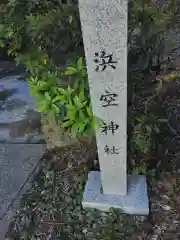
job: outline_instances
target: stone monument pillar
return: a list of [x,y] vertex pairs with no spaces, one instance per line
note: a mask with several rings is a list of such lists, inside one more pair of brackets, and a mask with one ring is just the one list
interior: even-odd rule
[[96,135],[100,165],[100,172],[90,172],[86,186],[82,203],[84,207],[89,207],[98,208],[102,210],[107,210],[111,207],[120,208],[125,212],[131,214],[136,214],[145,215],[149,213],[146,180],[145,176],[127,176],[127,28],[128,30],[127,22],[128,0],[79,0],[79,7],[82,29],[85,52],[92,105],[94,115],[102,120],[102,124],[100,128],[96,130]]

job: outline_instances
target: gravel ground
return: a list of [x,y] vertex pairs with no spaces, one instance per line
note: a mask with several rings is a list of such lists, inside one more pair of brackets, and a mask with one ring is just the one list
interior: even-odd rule
[[149,190],[150,196],[150,206],[151,212],[149,220],[149,226],[147,225],[147,230],[142,229],[142,233],[140,235],[139,240],[176,240],[180,239],[180,196],[179,192],[180,172],[175,172],[173,173],[163,173],[158,181],[155,179],[151,179],[151,186],[149,186],[150,192]]
[[[8,240],[28,239],[32,240],[36,239],[51,240],[55,239],[68,240],[72,239],[95,240],[159,240],[176,240],[180,239],[180,193],[179,195],[180,172],[164,173],[160,176],[158,180],[153,178],[149,179],[149,188],[150,214],[148,219],[139,218],[125,215],[119,212],[107,214],[103,212],[82,209],[81,203],[84,186],[84,182],[87,176],[87,170],[100,168],[93,162],[96,154],[96,149],[89,155],[86,147],[86,159],[84,162],[84,156],[79,154],[80,149],[79,147],[72,150],[65,148],[58,150],[50,151],[45,154],[42,159],[42,169],[32,188],[21,201],[21,206],[18,210],[16,216],[11,223],[8,234]],[[79,162],[78,167],[74,168],[71,161],[76,159]]]

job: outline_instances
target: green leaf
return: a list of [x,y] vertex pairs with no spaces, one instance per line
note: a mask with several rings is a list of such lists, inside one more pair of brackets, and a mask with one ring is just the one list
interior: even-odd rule
[[52,85],[50,89],[53,94],[57,95],[58,94],[58,90],[57,87],[54,87]]
[[74,75],[76,72],[77,74],[77,72],[76,68],[72,67],[68,67],[64,74],[67,76]]
[[51,101],[51,97],[49,93],[47,92],[45,92],[45,96],[48,101]]
[[28,77],[28,83],[31,83],[35,85],[38,83],[38,77],[37,76],[35,77]]
[[69,102],[69,104],[73,105],[71,104],[73,104],[72,101],[72,93],[74,92],[74,88],[73,90],[72,88],[68,86],[67,90],[66,91],[67,95],[66,93],[67,98],[67,102]]
[[39,90],[47,90],[49,88],[49,84],[47,82],[43,81],[39,81],[38,84]]
[[77,95],[73,98],[73,99],[76,106],[79,107],[80,103],[80,101]]
[[77,111],[76,107],[75,107],[71,105],[67,105],[66,107],[67,113],[67,117],[71,120],[75,120],[75,118]]
[[87,101],[82,102],[80,103],[81,107],[82,108],[83,108],[87,105]]
[[67,89],[68,95],[71,95],[74,91],[74,89],[72,89],[69,85]]
[[11,48],[9,48],[7,52],[8,54],[9,57],[13,52],[15,50],[12,46]]
[[72,120],[76,120],[76,112],[74,111],[68,111],[67,114],[67,118]]
[[64,104],[68,101],[66,101],[64,96],[56,96],[52,101],[52,103],[57,103],[55,102],[60,101],[61,104]]
[[81,71],[83,68],[84,67],[83,62],[83,58],[82,57],[78,59],[77,64],[78,71]]
[[82,81],[79,88],[80,88],[79,98],[82,103],[85,99],[85,97],[84,90],[85,90],[84,81]]
[[67,90],[66,90],[62,88],[58,88],[59,95],[62,95],[67,96],[68,93]]
[[82,122],[81,122],[79,123],[78,124],[79,128],[79,132],[82,133],[83,133],[86,126],[86,123]]
[[40,112],[47,112],[48,108],[48,106],[46,102],[44,101],[40,101],[36,103],[35,106],[37,107],[37,111]]
[[52,104],[52,108],[56,113],[60,113],[60,109],[56,104]]
[[74,121],[73,120],[69,120],[62,123],[63,128],[64,127],[68,127],[72,125],[73,125]]
[[89,117],[93,116],[92,108],[90,104],[89,107],[86,107],[86,110]]
[[86,120],[86,116],[84,115],[83,110],[80,110],[79,112],[79,116],[81,120]]
[[46,105],[47,107],[48,103],[45,99],[41,100],[40,100],[35,103],[36,106],[39,106],[44,105],[42,106]]
[[39,94],[39,93],[36,87],[35,86],[31,86],[30,89],[30,94],[31,96],[36,98]]
[[87,103],[87,101],[83,102],[82,103],[77,95],[76,95],[73,100],[74,100],[74,102],[78,109],[82,109]]
[[73,20],[73,16],[71,14],[69,17],[69,23],[71,24]]
[[137,148],[142,152],[146,154],[148,153],[149,147],[149,142],[146,136],[141,134],[140,132],[140,134],[136,134],[134,137],[134,141],[136,145]]
[[76,113],[77,109],[75,106],[71,105],[66,105],[67,111],[75,111]]

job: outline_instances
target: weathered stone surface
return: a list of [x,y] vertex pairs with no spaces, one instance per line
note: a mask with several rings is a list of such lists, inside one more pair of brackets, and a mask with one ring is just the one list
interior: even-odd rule
[[8,229],[9,220],[5,219],[1,220],[0,221],[0,238],[1,240],[5,240],[6,239],[5,236]]
[[56,147],[62,147],[69,146],[73,144],[77,143],[78,139],[76,137],[72,137],[70,133],[66,132],[65,131],[63,127],[52,118],[42,117],[42,129],[47,148],[50,149]]
[[21,67],[17,67],[14,63],[13,61],[4,61],[0,59],[0,74],[1,78],[3,77],[10,76],[19,75],[17,76],[24,75],[22,76],[27,75],[28,75],[28,73],[24,71],[26,70]]
[[[4,230],[1,228],[6,228],[2,224],[7,220],[8,224],[10,218],[15,212],[22,194],[26,192],[31,185],[31,181],[33,178],[35,173],[34,170],[37,166],[39,162],[41,157],[45,150],[45,145],[41,144],[0,144],[0,167],[1,165],[0,174],[0,230]],[[11,207],[9,208],[10,205],[15,198],[15,200]]]
[[126,213],[136,215],[147,215],[149,211],[147,189],[146,180],[145,176],[127,176],[127,93],[127,21],[127,14],[128,8],[126,0],[103,0],[99,1],[83,0],[79,0],[79,5],[84,44],[85,49],[89,83],[91,94],[91,98],[94,115],[103,121],[103,125],[96,130],[96,134],[100,167],[101,172],[90,172],[85,188],[83,199],[82,203],[83,207],[97,208],[104,211],[108,211],[111,207],[115,208],[119,208]]
[[103,194],[101,190],[101,185],[100,172],[93,171],[89,173],[88,180],[86,185],[82,203],[83,207],[88,208],[95,208],[99,209],[103,211],[109,211],[110,208],[116,208],[121,210],[125,213],[133,215],[148,215],[149,213],[149,207],[147,190],[146,177],[141,175],[133,175],[135,176],[128,175],[128,191],[126,196],[122,196],[107,194]]
[[41,115],[36,110],[34,101],[31,97],[29,93],[29,89],[27,83],[23,80],[23,76],[17,75],[11,76],[7,76],[1,79],[1,70],[0,73],[0,142],[19,143],[19,142],[23,143],[37,143],[43,141],[43,136],[41,132]]
[[[127,26],[127,0],[103,0],[99,1],[85,0],[79,0],[79,6],[82,28],[84,45],[85,49],[88,75],[93,111],[95,116],[104,121],[106,129],[105,132],[101,129],[96,130],[96,134],[101,173],[102,185],[103,189],[106,194],[120,194],[125,195],[127,191],[126,166],[127,122]],[[112,128],[116,128],[113,133],[112,132]]]

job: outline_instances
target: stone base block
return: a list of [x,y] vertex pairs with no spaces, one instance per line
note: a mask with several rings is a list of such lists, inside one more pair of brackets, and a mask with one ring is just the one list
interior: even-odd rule
[[147,189],[146,177],[142,175],[129,175],[127,176],[128,186],[128,191],[127,195],[123,196],[115,195],[104,195],[102,192],[101,181],[100,176],[100,172],[94,171],[93,171],[89,173],[87,182],[85,188],[82,204],[84,208],[95,208],[104,211],[109,211],[110,208],[114,208],[121,209],[122,212],[129,214],[136,215],[140,215],[144,216],[149,214],[149,207]]

